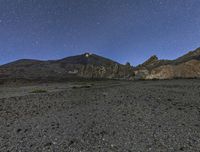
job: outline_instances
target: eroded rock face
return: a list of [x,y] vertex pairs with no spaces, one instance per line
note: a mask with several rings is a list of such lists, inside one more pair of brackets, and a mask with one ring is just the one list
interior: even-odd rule
[[133,77],[137,80],[138,79],[146,80],[144,79],[166,79],[183,78],[200,78],[200,61],[198,60],[193,59],[186,62],[183,62],[179,64],[174,64],[173,62],[170,64],[163,65],[155,67],[151,69],[149,69],[145,67],[141,67],[135,70],[135,77]]
[[182,78],[195,78],[200,77],[200,61],[194,60],[192,60],[190,61],[176,65],[169,65],[161,66],[152,70],[149,75],[146,76],[146,79],[165,79]]
[[147,76],[146,74],[146,79],[172,79],[174,76],[174,71],[173,66],[169,65],[163,65],[165,66],[161,66],[157,68],[151,70]]
[[115,65],[108,66],[104,66],[84,65],[77,74],[79,77],[90,78],[108,78],[113,79],[111,78],[129,79],[133,79],[134,75],[134,72],[132,67],[130,65],[130,67],[122,65],[114,64]]
[[135,78],[142,79],[164,79],[183,78],[199,78],[200,76],[200,50],[199,48],[194,51],[190,51],[190,52],[180,57],[175,60],[160,60],[155,56],[153,56],[150,58],[145,62],[137,67],[135,71]]
[[188,78],[193,78],[200,77],[200,61],[196,60],[190,60],[190,61],[174,66],[174,72],[175,76],[173,77]]
[[145,67],[138,69],[134,71],[135,73],[134,72],[135,76],[134,79],[137,80],[145,80],[149,74],[149,71],[145,68],[143,68]]
[[150,66],[156,64],[158,60],[158,57],[156,55],[152,55],[154,56],[151,56],[148,60],[144,62],[141,66]]

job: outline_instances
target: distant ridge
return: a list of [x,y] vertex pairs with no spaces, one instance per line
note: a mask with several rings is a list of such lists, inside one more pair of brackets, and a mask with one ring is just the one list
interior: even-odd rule
[[138,67],[133,67],[129,64],[124,65],[110,59],[94,54],[88,53],[72,56],[57,60],[41,61],[40,60],[24,59],[19,60],[0,66],[0,80],[10,79],[14,79],[43,80],[48,80],[52,79],[56,80],[69,79],[67,80],[78,79],[123,79],[127,80],[142,79],[162,79],[185,78],[200,78],[200,48],[197,48],[196,50],[188,52],[188,53],[174,60],[162,60],[158,59],[156,55],[151,56],[149,59],[142,64],[137,66]]
[[87,53],[85,53],[80,55],[72,56],[57,60],[45,61],[36,60],[28,59],[23,59],[19,60],[0,66],[0,78],[21,79],[27,79],[31,80],[38,79],[70,79],[85,78],[94,79],[98,78],[100,79],[104,78],[109,79],[129,79],[133,78],[134,74],[133,68],[129,65],[123,65],[117,62],[107,58],[99,56],[99,55]]

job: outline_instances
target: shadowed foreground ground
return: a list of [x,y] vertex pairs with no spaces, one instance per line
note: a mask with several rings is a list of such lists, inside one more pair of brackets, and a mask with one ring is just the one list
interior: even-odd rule
[[[56,83],[35,85],[23,86],[0,86],[0,152],[38,152],[45,151],[58,152],[145,152],[149,151],[156,152],[175,152],[179,151],[194,152],[200,152],[200,80],[168,80],[164,81],[140,81],[136,82],[118,81],[114,81],[67,83]],[[48,91],[41,93],[30,93],[38,89]]]

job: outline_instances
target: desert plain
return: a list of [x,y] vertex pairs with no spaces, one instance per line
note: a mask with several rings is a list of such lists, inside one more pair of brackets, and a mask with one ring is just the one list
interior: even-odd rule
[[188,152],[200,152],[200,80],[196,79],[182,79],[178,80],[137,81],[120,81],[116,80],[98,81],[48,83],[14,84],[6,84],[0,86],[0,152],[179,152],[183,151]]

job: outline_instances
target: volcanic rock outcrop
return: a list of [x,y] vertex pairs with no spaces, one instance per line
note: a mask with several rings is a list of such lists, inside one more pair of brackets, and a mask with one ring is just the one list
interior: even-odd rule
[[3,79],[19,79],[38,80],[42,79],[46,80],[51,79],[59,80],[64,79],[71,79],[88,78],[92,78],[97,79],[95,78],[129,79],[133,79],[134,75],[133,67],[129,65],[123,65],[111,60],[94,54],[86,53],[85,54],[74,56],[68,57],[60,60],[48,61],[44,61],[32,60],[24,59],[20,60],[0,66],[0,78]]
[[135,78],[138,79],[164,79],[183,78],[196,78],[200,77],[200,48],[199,48],[194,51],[190,51],[190,52],[174,60],[157,60],[159,59],[155,56],[153,56],[145,62],[137,67],[136,66],[135,73]]

